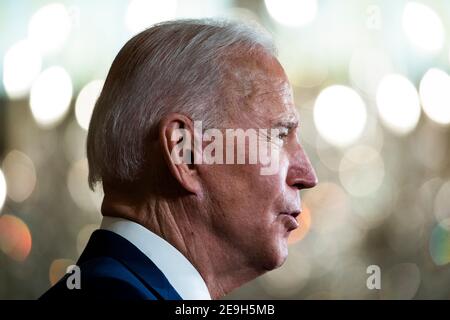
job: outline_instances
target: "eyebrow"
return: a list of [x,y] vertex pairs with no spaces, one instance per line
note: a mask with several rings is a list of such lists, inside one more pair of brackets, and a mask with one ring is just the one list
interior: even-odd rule
[[281,127],[286,128],[289,130],[293,129],[297,127],[298,127],[298,121],[288,120],[280,120],[275,123],[273,127],[275,128],[279,128]]
[[273,128],[281,127],[286,128],[289,130],[296,128],[299,124],[298,117],[296,113],[290,113],[286,115],[284,115],[274,120]]

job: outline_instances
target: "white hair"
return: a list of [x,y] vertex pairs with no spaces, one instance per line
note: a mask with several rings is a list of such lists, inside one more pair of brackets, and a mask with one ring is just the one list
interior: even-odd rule
[[117,55],[112,65],[99,98],[95,106],[90,123],[87,141],[87,154],[89,166],[89,184],[92,189],[98,181],[132,183],[139,179],[146,167],[148,153],[146,141],[154,132],[163,116],[171,112],[180,112],[196,120],[201,120],[205,129],[213,126],[222,121],[225,113],[223,104],[226,60],[237,51],[249,53],[262,50],[272,55],[276,54],[275,47],[269,34],[259,28],[242,23],[222,20],[208,20],[179,20],[160,23],[140,33],[127,42]]

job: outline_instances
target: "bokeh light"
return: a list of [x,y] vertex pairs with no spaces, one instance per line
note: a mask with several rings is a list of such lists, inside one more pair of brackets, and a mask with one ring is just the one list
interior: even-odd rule
[[67,267],[72,266],[70,265],[75,265],[75,261],[74,261],[70,259],[65,259],[61,258],[59,259],[55,259],[51,264],[49,270],[49,279],[50,283],[52,286],[56,284],[66,273],[67,271]]
[[163,1],[149,0],[132,0],[129,4],[126,12],[125,21],[126,27],[133,33],[137,33],[147,28],[156,23],[168,20],[175,18],[177,10],[177,0],[167,0]]
[[[298,217],[300,226],[288,238],[289,256],[284,266],[230,293],[226,298],[237,299],[271,298],[390,299],[449,298],[450,236],[449,183],[450,121],[450,55],[448,37],[450,30],[450,2],[444,0],[370,4],[356,0],[343,2],[308,0],[182,1],[130,0],[115,2],[106,8],[103,2],[83,1],[74,3],[42,0],[35,2],[14,3],[0,2],[0,12],[9,13],[2,16],[0,106],[0,217],[0,299],[35,299],[63,276],[68,265],[74,264],[101,221],[100,209],[103,196],[101,184],[92,193],[87,184],[86,137],[92,111],[114,56],[130,37],[153,24],[175,18],[202,18],[211,17],[234,18],[259,24],[272,35],[279,52],[278,57],[292,85],[296,107],[301,115],[298,136],[318,175],[320,183],[314,188],[301,191],[303,213]],[[382,272],[382,290],[368,290],[366,267],[373,264],[380,265]]]
[[75,113],[76,119],[81,128],[87,130],[89,126],[90,119],[96,102],[101,92],[104,82],[103,80],[94,80],[85,85],[80,92],[77,98],[75,106]]
[[28,28],[28,34],[29,38],[33,43],[43,53],[47,53],[54,52],[62,48],[66,41],[70,33],[72,26],[72,19],[69,11],[62,3],[52,3],[44,6],[34,13],[30,20]]
[[42,58],[37,50],[29,40],[22,40],[11,46],[5,54],[3,61],[3,84],[6,92],[9,98],[14,99],[22,98],[28,94],[33,82],[41,70],[42,62]]
[[27,225],[24,221],[17,217],[9,214],[5,214],[0,216],[0,249],[5,255],[14,260],[20,262],[25,260],[28,256],[31,250],[32,244],[32,239],[30,231]]
[[268,12],[273,19],[282,25],[293,26],[297,27],[306,25],[312,22],[316,16],[318,8],[317,0],[265,0],[265,4]]
[[38,77],[31,88],[30,99],[30,105],[33,116],[36,122],[43,127],[51,127],[59,123],[65,116],[69,108],[72,96],[72,82],[70,76],[65,69],[59,66],[53,66],[43,71]]
[[8,186],[8,190],[7,193],[9,198],[16,202],[21,202],[27,199],[33,191],[36,183],[36,174],[34,165],[31,159],[23,152],[16,150],[12,150],[7,155],[3,161],[2,165]]
[[366,122],[367,116],[366,107],[363,101],[356,91],[348,87],[340,85],[333,85],[322,90],[316,100],[314,107],[314,123],[320,135],[330,144],[341,147],[348,146],[357,140],[363,132]]
[[379,115],[384,125],[395,133],[402,135],[409,133],[416,127],[420,117],[420,112],[421,112],[419,99],[417,91],[412,83],[404,76],[397,74],[389,74],[382,79],[377,89],[376,100]]
[[304,204],[302,204],[302,211],[300,215],[297,219],[299,223],[299,227],[291,232],[291,233],[288,239],[288,243],[291,244],[297,243],[305,237],[309,231],[311,226],[311,213],[308,207]]
[[430,119],[439,124],[446,125],[450,124],[450,76],[445,72],[436,68],[431,68],[424,75],[420,83],[419,91],[423,109],[425,113]]
[[405,32],[411,43],[421,50],[428,52],[436,52],[442,48],[445,34],[442,22],[438,15],[430,8],[424,4],[416,2],[410,2],[405,5],[402,20],[402,24]]
[[437,266],[442,266],[450,263],[450,219],[447,219],[433,228],[430,239],[429,246],[430,254],[433,261]]

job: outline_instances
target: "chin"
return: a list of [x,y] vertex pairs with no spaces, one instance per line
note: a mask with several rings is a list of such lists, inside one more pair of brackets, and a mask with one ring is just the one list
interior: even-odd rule
[[288,251],[287,242],[284,240],[276,244],[273,248],[268,254],[265,260],[264,268],[266,271],[270,271],[278,268],[282,266],[286,260],[288,256]]

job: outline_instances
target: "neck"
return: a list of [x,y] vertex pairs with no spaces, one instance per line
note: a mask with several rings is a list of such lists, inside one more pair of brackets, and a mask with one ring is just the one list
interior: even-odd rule
[[213,229],[208,223],[207,211],[185,199],[178,199],[174,201],[168,201],[164,199],[148,199],[141,205],[137,205],[120,196],[108,194],[104,199],[102,206],[102,215],[125,218],[140,224],[167,241],[185,256],[198,271],[204,280],[213,299],[219,299],[234,289],[264,273],[264,270],[255,270],[242,255],[225,240],[214,234]]

